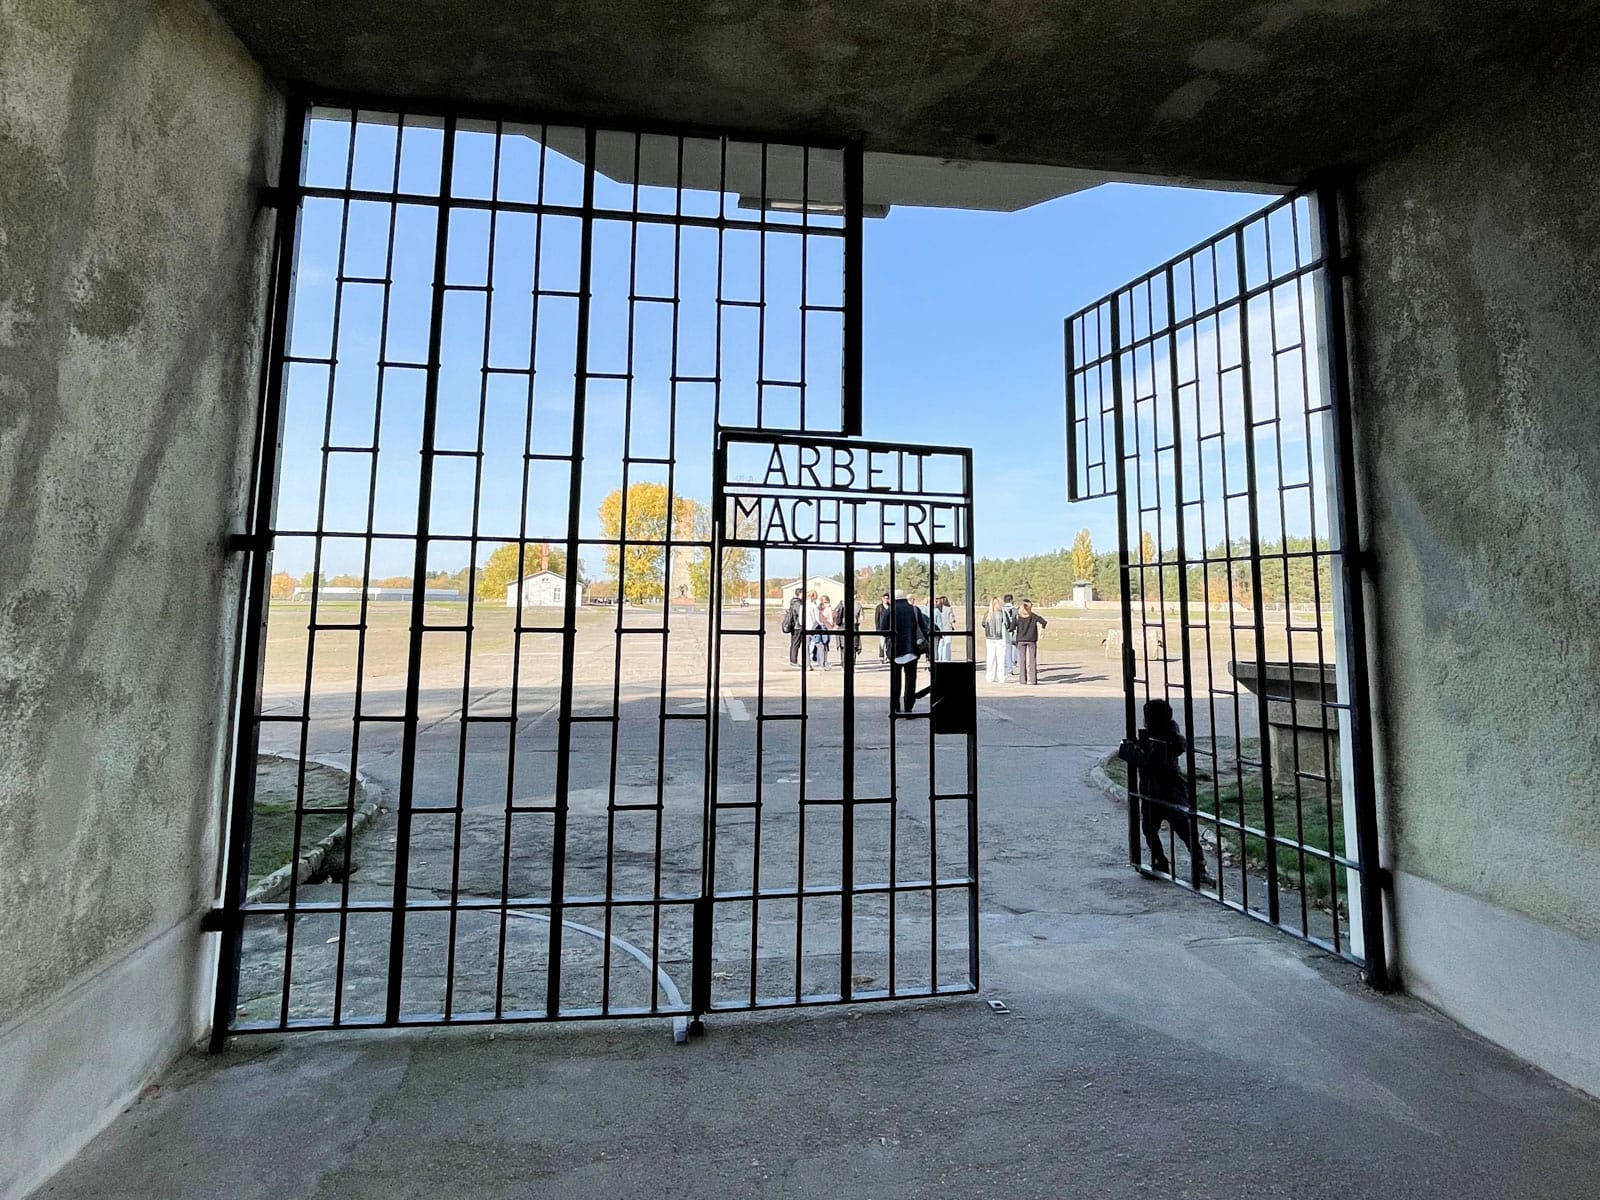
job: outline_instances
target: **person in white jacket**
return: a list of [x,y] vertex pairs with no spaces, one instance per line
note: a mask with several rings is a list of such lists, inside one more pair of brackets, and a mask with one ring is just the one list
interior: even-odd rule
[[[935,601],[930,615],[933,628],[948,635],[954,628],[954,611],[946,597],[940,594]],[[947,662],[951,660],[953,645],[953,638],[946,636],[936,638],[936,661]]]
[[1006,661],[1009,648],[1007,623],[1002,600],[999,596],[994,596],[981,625],[985,639],[986,681],[992,683],[1006,683]]

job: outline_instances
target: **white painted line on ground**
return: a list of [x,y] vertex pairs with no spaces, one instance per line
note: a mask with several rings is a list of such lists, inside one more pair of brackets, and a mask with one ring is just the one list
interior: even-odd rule
[[750,714],[742,700],[731,696],[724,696],[723,699],[731,719],[735,721],[750,721]]
[[979,705],[978,709],[980,713],[989,718],[1009,723],[1015,723],[1013,719],[994,707],[989,705]]

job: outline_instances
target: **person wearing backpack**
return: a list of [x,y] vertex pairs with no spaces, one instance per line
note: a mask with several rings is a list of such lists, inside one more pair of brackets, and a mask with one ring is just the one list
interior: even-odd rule
[[892,713],[912,712],[917,694],[917,661],[928,649],[928,625],[926,616],[910,602],[905,591],[899,589],[891,606],[879,609],[878,628],[889,648],[891,659],[891,684],[890,697]]
[[797,587],[782,619],[781,631],[790,636],[789,663],[792,668],[799,669],[802,665],[801,659],[805,638],[804,618],[805,614],[804,589]]
[[1018,611],[1013,599],[1013,594],[1008,593],[1003,596],[1003,612],[1005,627],[1004,642],[1005,674],[1007,678],[1017,673],[1018,665],[1018,652],[1016,646],[1016,632],[1019,620]]

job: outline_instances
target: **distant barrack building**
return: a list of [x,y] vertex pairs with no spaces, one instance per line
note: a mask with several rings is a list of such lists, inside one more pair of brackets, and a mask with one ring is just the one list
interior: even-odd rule
[[[564,607],[566,600],[566,579],[564,575],[549,570],[537,572],[506,586],[506,607],[517,608],[520,601],[521,607]],[[576,587],[575,600],[579,606],[584,603],[584,590],[581,584]]]

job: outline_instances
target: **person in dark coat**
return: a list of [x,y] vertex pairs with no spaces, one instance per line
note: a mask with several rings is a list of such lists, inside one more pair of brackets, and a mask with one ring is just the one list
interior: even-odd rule
[[789,659],[790,666],[799,669],[802,665],[802,650],[806,636],[805,623],[805,596],[803,588],[797,587],[783,617],[781,629],[790,636]]
[[1215,887],[1215,881],[1207,871],[1183,761],[1187,743],[1167,701],[1153,698],[1143,706],[1145,728],[1140,730],[1136,741],[1123,740],[1117,755],[1139,772],[1137,792],[1130,788],[1130,803],[1135,795],[1140,806],[1143,833],[1150,850],[1152,871],[1173,874],[1161,837],[1161,824],[1168,821],[1177,839],[1187,847],[1201,884]]
[[928,651],[928,618],[908,600],[906,592],[898,590],[891,606],[879,610],[877,625],[879,632],[891,635],[885,638],[891,662],[891,687],[890,696],[892,712],[912,712],[917,694],[917,659]]

